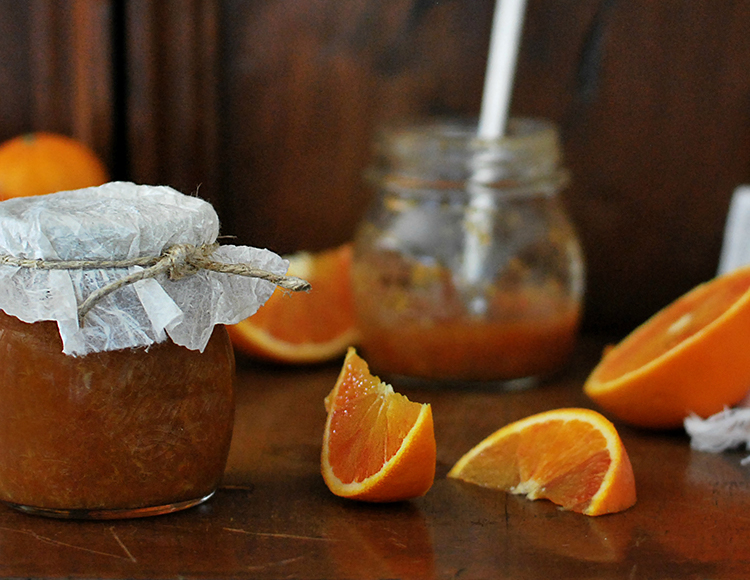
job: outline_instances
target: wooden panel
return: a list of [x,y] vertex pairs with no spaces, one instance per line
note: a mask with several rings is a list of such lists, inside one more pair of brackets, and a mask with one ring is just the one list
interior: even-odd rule
[[32,109],[29,105],[31,98],[30,14],[28,10],[18,10],[18,3],[10,0],[0,1],[0,86],[3,92],[3,97],[0,101],[0,140],[4,140],[27,130],[31,127]]
[[[565,35],[548,34],[547,58],[534,58],[533,49],[525,48],[514,105],[518,111],[549,116],[561,122],[568,162],[575,179],[566,199],[585,244],[589,268],[588,324],[599,327],[616,324],[625,329],[633,326],[682,293],[715,274],[730,196],[735,186],[750,179],[750,109],[747,104],[750,87],[750,1],[718,3],[707,0],[673,0],[657,3],[642,0],[634,2],[599,1],[576,45],[580,53],[577,64],[568,62]],[[569,26],[572,9],[542,1],[532,3],[531,42],[537,44],[541,4],[548,5],[549,21]]]
[[104,160],[111,161],[112,139],[112,101],[111,2],[107,0],[76,0],[62,3],[51,0],[33,0],[22,3],[5,0],[0,5],[0,82],[4,86],[0,120],[0,140],[33,130],[48,130],[70,135],[90,145]]
[[[349,239],[370,198],[362,180],[375,127],[391,118],[478,114],[493,0],[419,0],[283,1],[153,0],[76,0],[69,2],[0,0],[0,83],[7,88],[0,104],[0,139],[37,127],[63,131],[89,142],[108,160],[118,176],[145,183],[167,183],[187,193],[197,191],[217,206],[225,233],[238,235],[238,240],[283,252],[331,246]],[[564,197],[583,240],[588,260],[587,327],[627,330],[682,293],[715,273],[730,193],[737,184],[750,180],[750,106],[750,0],[578,1],[530,0],[512,107],[513,114],[549,117],[561,125],[567,161],[575,179]]]
[[221,202],[218,195],[220,163],[218,155],[218,142],[220,125],[218,95],[219,65],[217,61],[217,2],[210,0],[129,0],[126,4],[125,24],[126,28],[125,61],[127,68],[126,91],[128,156],[130,163],[129,178],[139,183],[170,185],[187,194],[200,190],[200,196],[220,206]]
[[378,124],[389,119],[430,114],[448,116],[478,109],[492,4],[488,2],[450,2],[438,3],[403,0],[383,4],[376,0],[358,0],[345,3],[301,0],[294,2],[224,2],[223,21],[227,30],[222,72],[227,75],[227,97],[225,113],[228,117],[226,193],[230,199],[227,218],[240,239],[282,251],[322,248],[349,240],[369,198],[362,182],[362,172],[368,161],[373,131]]

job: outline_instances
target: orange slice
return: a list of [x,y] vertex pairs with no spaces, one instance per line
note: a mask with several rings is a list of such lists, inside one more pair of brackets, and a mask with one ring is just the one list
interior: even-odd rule
[[301,252],[287,257],[290,263],[288,274],[302,278],[310,282],[312,289],[307,293],[291,296],[289,292],[277,288],[268,301],[253,316],[227,328],[236,349],[245,354],[260,359],[284,363],[299,364],[317,363],[343,356],[347,347],[357,342],[358,332],[356,328],[350,281],[352,250],[351,245],[346,244],[336,248],[317,253]]
[[685,417],[693,413],[705,418],[740,401],[750,391],[750,357],[747,352],[750,341],[750,268],[743,268],[698,286],[653,316],[618,344],[608,349],[585,383],[584,392],[605,411],[624,421],[637,426],[652,428],[675,428],[681,426]]
[[354,348],[349,348],[336,384],[325,400],[328,413],[325,429],[321,457],[321,471],[328,488],[337,496],[372,502],[388,502],[405,500],[423,495],[430,489],[434,480],[436,461],[436,447],[431,406],[410,401],[378,378],[370,374],[367,363],[355,353]]
[[569,408],[554,410],[534,415],[503,427],[478,444],[460,459],[449,472],[447,476],[482,486],[524,495],[529,499],[547,499],[569,510],[593,516],[625,510],[636,502],[635,482],[629,457],[613,424],[597,412],[586,409]]

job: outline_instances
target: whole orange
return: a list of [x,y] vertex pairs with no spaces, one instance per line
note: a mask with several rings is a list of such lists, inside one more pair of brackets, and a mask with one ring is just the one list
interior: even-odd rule
[[75,139],[63,135],[47,132],[37,132],[18,136],[0,144],[0,200],[16,197],[40,195],[62,191],[100,185],[108,181],[108,173],[104,164],[90,148]]

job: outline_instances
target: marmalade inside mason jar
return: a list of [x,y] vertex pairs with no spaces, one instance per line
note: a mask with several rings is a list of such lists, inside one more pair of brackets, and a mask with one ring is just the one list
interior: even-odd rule
[[510,387],[514,382],[521,386],[558,371],[568,360],[575,346],[581,313],[580,302],[553,282],[537,286],[526,284],[503,284],[486,289],[487,310],[479,316],[466,311],[465,301],[453,283],[451,271],[438,265],[425,266],[393,252],[365,251],[355,260],[352,272],[362,349],[374,371],[388,375],[442,382],[505,382]]
[[234,417],[234,356],[225,327],[217,325],[204,352],[191,350],[168,341],[150,347],[94,353],[78,357],[65,355],[55,322],[43,321],[27,324],[0,311],[0,500],[24,511],[57,517],[114,518],[154,515],[193,506],[211,496],[219,485],[228,456]]

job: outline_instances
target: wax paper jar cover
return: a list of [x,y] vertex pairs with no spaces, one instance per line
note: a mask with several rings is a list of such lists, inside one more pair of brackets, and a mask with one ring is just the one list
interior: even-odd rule
[[[24,511],[60,517],[111,518],[158,514],[194,505],[209,498],[219,486],[228,454],[234,415],[234,355],[224,327],[252,315],[274,291],[274,279],[282,279],[288,263],[270,251],[238,246],[215,246],[219,230],[218,217],[209,203],[168,188],[116,182],[98,187],[43,196],[14,199],[0,203],[0,435],[0,500]],[[241,270],[244,264],[267,272],[269,280],[212,270],[212,263]]]
[[528,386],[564,367],[576,340],[584,285],[584,262],[577,236],[558,196],[568,181],[561,154],[556,127],[543,119],[511,119],[507,135],[499,140],[481,141],[473,123],[449,120],[385,128],[376,141],[376,158],[369,175],[375,187],[374,203],[357,232],[354,245],[353,286],[362,349],[375,372],[435,382],[494,382],[503,387]]

